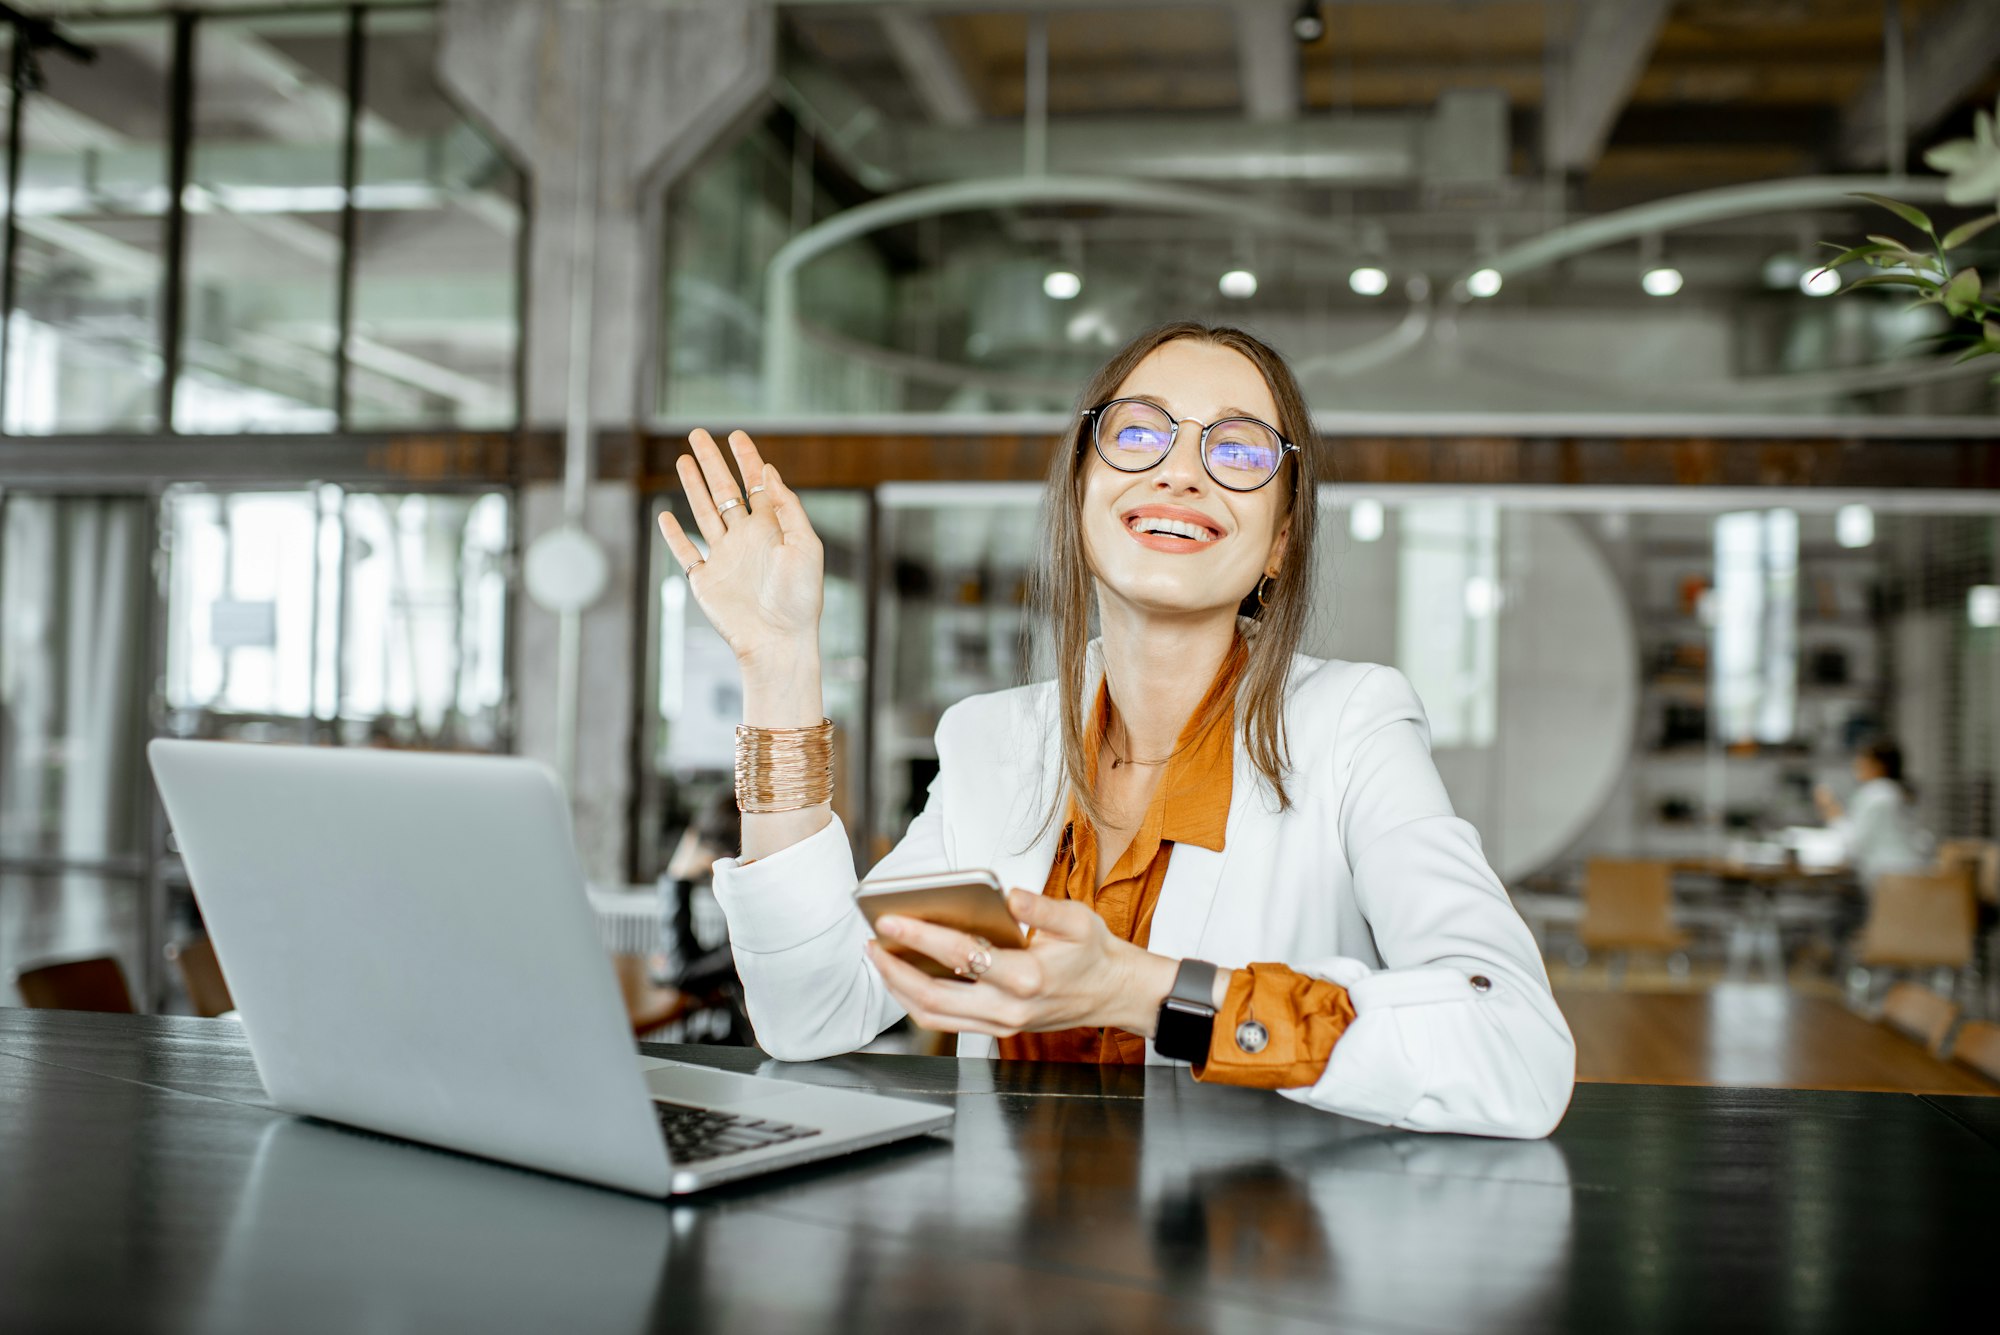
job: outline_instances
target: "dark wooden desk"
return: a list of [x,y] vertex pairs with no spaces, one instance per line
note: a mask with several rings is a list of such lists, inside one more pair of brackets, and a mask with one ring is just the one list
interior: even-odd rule
[[[1196,1086],[1181,1073],[861,1057],[780,1070],[797,1079],[950,1101],[960,1111],[953,1139],[890,1148],[677,1203],[650,1202],[281,1116],[270,1109],[232,1022],[0,1010],[0,1331],[745,1331],[1155,1331],[1863,1330],[1940,1329],[1950,1313],[1984,1309],[2000,1188],[2000,1126],[1993,1101],[1887,1094],[1584,1085],[1556,1137],[1532,1144],[1393,1133],[1311,1112],[1264,1093]],[[738,1070],[764,1066],[749,1050],[653,1050]]]

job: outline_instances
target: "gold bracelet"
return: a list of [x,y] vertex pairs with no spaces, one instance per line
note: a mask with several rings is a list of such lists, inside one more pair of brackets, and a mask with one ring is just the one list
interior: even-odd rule
[[739,725],[736,729],[735,766],[735,792],[739,811],[750,814],[771,814],[799,810],[830,803],[833,789],[832,721],[824,718],[818,726],[767,728]]

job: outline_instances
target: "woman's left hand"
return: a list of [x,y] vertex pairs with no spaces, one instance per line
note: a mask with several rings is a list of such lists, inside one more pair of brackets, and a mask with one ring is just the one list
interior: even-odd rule
[[[1044,898],[1018,889],[1009,892],[1010,912],[1034,933],[1025,949],[991,943],[992,967],[978,980],[937,979],[893,955],[873,939],[865,944],[868,955],[893,995],[917,1024],[938,1031],[976,1033],[996,1037],[1085,1026],[1121,1027],[1150,1037],[1159,1005],[1172,985],[1176,962],[1113,937],[1101,918],[1086,905]],[[957,970],[981,942],[964,932],[894,914],[877,920],[876,930],[884,939],[917,951]]]

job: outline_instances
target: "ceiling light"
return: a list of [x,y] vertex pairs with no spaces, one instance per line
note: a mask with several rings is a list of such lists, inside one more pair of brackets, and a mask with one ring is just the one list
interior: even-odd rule
[[1492,616],[1501,609],[1502,596],[1499,584],[1489,576],[1473,575],[1466,580],[1463,591],[1465,613],[1469,618],[1484,619]]
[[1466,290],[1472,297],[1481,299],[1493,297],[1501,290],[1503,281],[1500,272],[1491,268],[1482,268],[1469,276],[1466,281]]
[[1382,536],[1385,526],[1385,512],[1381,501],[1372,499],[1361,499],[1354,502],[1350,510],[1349,519],[1350,534],[1354,540],[1361,542],[1374,542]]
[[1684,280],[1680,270],[1668,266],[1660,266],[1649,269],[1642,275],[1641,284],[1644,291],[1650,296],[1659,297],[1671,296],[1681,291]]
[[1798,283],[1799,290],[1810,296],[1821,297],[1831,295],[1839,291],[1841,284],[1841,280],[1837,272],[1831,269],[1820,268],[1809,270],[1801,274]]
[[1875,531],[1874,514],[1866,504],[1848,504],[1840,507],[1836,513],[1836,540],[1841,547],[1851,549],[1864,548],[1872,544]]
[[1221,275],[1218,286],[1223,296],[1238,299],[1244,299],[1254,296],[1258,289],[1258,280],[1253,271],[1238,268],[1230,270]]
[[1043,291],[1048,297],[1058,300],[1068,300],[1080,295],[1082,283],[1080,276],[1069,270],[1057,269],[1049,272],[1043,279]]
[[1388,289],[1389,281],[1387,273],[1379,267],[1365,266],[1353,270],[1349,276],[1349,285],[1352,291],[1363,296],[1377,296],[1382,294]]
[[2000,625],[2000,585],[1975,585],[1968,590],[1967,603],[1968,624],[1977,628],[1992,628]]
[[1296,40],[1303,44],[1310,44],[1317,41],[1325,34],[1326,26],[1321,11],[1320,0],[1303,0],[1292,23],[1292,30]]

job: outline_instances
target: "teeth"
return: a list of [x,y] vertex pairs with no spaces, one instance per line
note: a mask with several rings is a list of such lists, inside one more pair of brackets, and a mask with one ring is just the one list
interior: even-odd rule
[[1130,521],[1131,530],[1140,533],[1153,533],[1179,537],[1205,542],[1214,540],[1214,535],[1206,528],[1189,522],[1157,517],[1140,517]]

